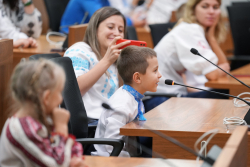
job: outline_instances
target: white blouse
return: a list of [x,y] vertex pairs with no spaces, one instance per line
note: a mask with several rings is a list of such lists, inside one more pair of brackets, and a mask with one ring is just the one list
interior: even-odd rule
[[[199,85],[204,85],[205,81],[206,83],[205,75],[210,72],[216,70],[216,67],[211,64],[201,57],[193,54],[190,51],[191,48],[196,48],[199,52],[199,53],[217,65],[218,61],[217,57],[210,47],[206,39],[204,29],[200,25],[196,24],[191,24],[183,22],[176,27],[163,37],[161,41],[157,45],[154,50],[156,51],[159,65],[159,70],[162,75],[164,80],[167,79],[171,79],[179,83],[183,84],[183,80],[180,74],[189,71],[191,74],[188,75],[195,75],[194,79],[195,83],[199,82]],[[185,87],[177,86],[168,86],[161,82],[160,82],[157,90],[158,92],[175,93],[187,94],[187,90]],[[187,82],[190,83],[190,81],[187,77]]]
[[[111,65],[107,70],[110,76],[103,74],[99,79],[82,97],[87,114],[88,117],[95,119],[99,119],[101,114],[102,108],[101,104],[109,99],[118,88],[118,78],[117,73],[118,75],[117,69],[115,65]],[[84,42],[78,42],[67,49],[64,55],[65,56],[71,58],[73,65],[76,77],[78,77],[86,73],[90,70],[99,62],[95,54],[92,50],[89,45]]]

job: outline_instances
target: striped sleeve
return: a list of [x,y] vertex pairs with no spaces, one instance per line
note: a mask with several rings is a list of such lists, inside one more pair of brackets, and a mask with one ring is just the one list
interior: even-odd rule
[[82,156],[82,147],[80,143],[75,142],[74,138],[70,137],[66,138],[58,134],[52,134],[50,138],[48,137],[46,128],[36,121],[30,117],[18,118],[12,117],[10,121],[6,131],[8,140],[19,149],[31,160],[35,163],[41,166],[69,166],[70,161],[72,156]]

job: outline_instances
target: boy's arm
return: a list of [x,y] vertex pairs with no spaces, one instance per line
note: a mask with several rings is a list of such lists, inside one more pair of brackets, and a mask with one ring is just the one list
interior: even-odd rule
[[[104,136],[104,138],[121,139],[123,138],[123,136],[118,134],[120,134],[120,128],[125,125],[126,125],[126,123],[130,122],[129,117],[130,114],[128,113],[126,109],[118,109],[115,111],[111,111],[114,112],[111,116],[106,119],[107,123],[106,126],[106,130]],[[111,153],[114,147],[106,145],[108,146],[105,146],[108,153]],[[124,151],[124,148],[121,153],[122,154],[125,156],[129,156],[128,152]]]

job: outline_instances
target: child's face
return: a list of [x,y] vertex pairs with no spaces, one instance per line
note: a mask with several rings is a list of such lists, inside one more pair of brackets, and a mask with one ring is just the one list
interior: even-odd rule
[[[61,79],[54,90],[46,90],[44,94],[45,94],[44,97],[44,105],[46,110],[46,114],[49,115],[51,115],[53,110],[61,104],[63,99],[62,94],[62,93],[64,86],[64,81],[66,80],[62,79]],[[46,92],[47,91],[49,92]]]
[[159,80],[162,76],[159,72],[158,69],[158,61],[156,57],[152,57],[154,58],[148,58],[147,61],[149,65],[148,66],[145,74],[140,76],[141,80],[141,84],[140,87],[145,91],[147,91],[156,92]]

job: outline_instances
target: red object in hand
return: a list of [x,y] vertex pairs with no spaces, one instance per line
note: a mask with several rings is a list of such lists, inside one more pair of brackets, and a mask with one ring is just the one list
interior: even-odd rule
[[128,41],[130,41],[130,43],[119,48],[120,49],[122,49],[128,46],[133,45],[141,47],[147,47],[147,43],[143,41],[131,40],[123,39],[119,39],[118,41],[117,39],[116,45],[123,42]]

